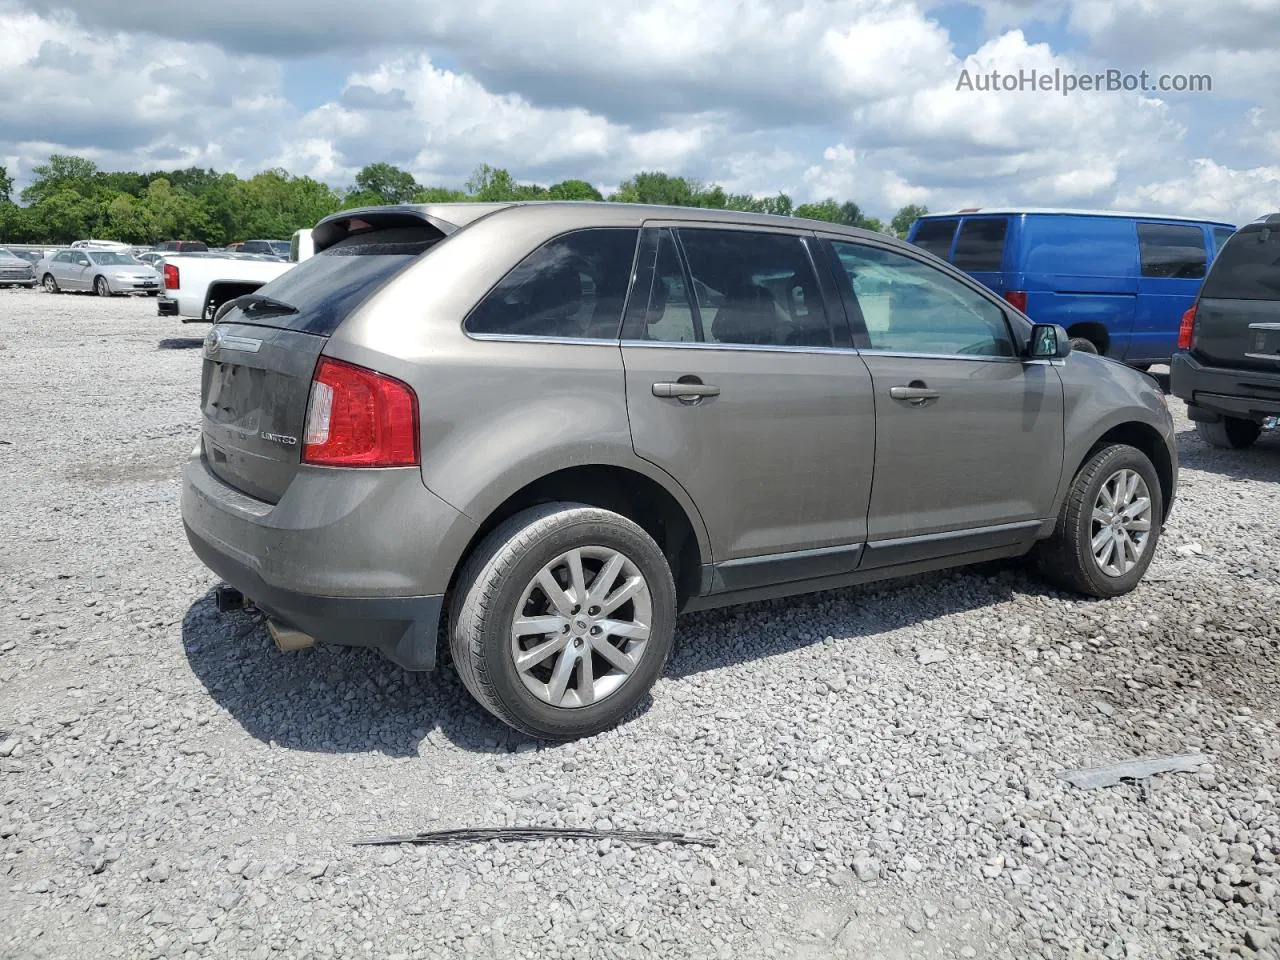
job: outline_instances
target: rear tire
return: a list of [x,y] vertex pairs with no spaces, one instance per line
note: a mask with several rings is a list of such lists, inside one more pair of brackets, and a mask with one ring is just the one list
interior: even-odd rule
[[[1051,537],[1037,545],[1032,555],[1043,577],[1066,590],[1098,598],[1112,598],[1132,591],[1145,575],[1157,548],[1163,519],[1163,498],[1158,476],[1149,458],[1136,448],[1121,443],[1096,447],[1076,474]],[[1120,480],[1126,489],[1135,475],[1139,480],[1134,503],[1141,503],[1145,487],[1146,510],[1123,505],[1121,509],[1107,508],[1107,498]],[[1136,557],[1125,551],[1122,538],[1126,538]],[[1109,542],[1113,553],[1105,553]],[[1144,519],[1147,530],[1141,531]]]
[[1097,355],[1101,352],[1092,341],[1082,337],[1074,337],[1069,340],[1073,351]]
[[[460,573],[450,616],[450,647],[455,668],[465,687],[486,710],[513,728],[536,738],[566,740],[592,735],[613,727],[632,713],[664,669],[674,636],[676,597],[671,570],[660,548],[644,530],[623,516],[602,509],[569,503],[552,503],[528,509],[505,521],[480,544]],[[545,647],[552,652],[518,666],[516,657]],[[624,587],[635,592],[611,610],[609,605]],[[548,580],[562,588],[555,599],[538,584]],[[596,596],[596,578],[612,572]]]
[[1195,426],[1198,436],[1207,443],[1217,448],[1239,450],[1252,446],[1260,437],[1262,430],[1261,425],[1251,420],[1224,416],[1218,423],[1195,422]]

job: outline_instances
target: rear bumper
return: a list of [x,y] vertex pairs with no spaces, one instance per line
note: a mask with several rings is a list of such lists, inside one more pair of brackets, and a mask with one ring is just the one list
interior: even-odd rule
[[178,304],[176,300],[167,299],[162,297],[157,302],[157,316],[166,317],[178,316]]
[[475,525],[425,489],[419,470],[353,471],[302,468],[279,503],[273,505],[249,498],[223,483],[198,455],[189,461],[183,474],[182,513],[186,536],[199,560],[271,616],[326,643],[374,648],[407,670],[434,670],[443,597],[452,573],[456,544],[469,542]]
[[1173,394],[1187,402],[1190,420],[1214,423],[1224,416],[1255,420],[1280,415],[1280,372],[1241,370],[1204,365],[1188,353],[1179,352],[1172,358],[1170,388]]

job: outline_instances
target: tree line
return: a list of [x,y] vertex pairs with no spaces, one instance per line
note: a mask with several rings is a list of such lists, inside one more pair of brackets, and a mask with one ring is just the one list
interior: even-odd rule
[[85,238],[115,240],[142,245],[170,239],[202,240],[213,248],[252,238],[285,238],[336,211],[361,206],[403,203],[569,200],[632,202],[747,211],[815,219],[904,236],[911,223],[927,209],[913,205],[903,207],[886,227],[879,219],[865,215],[856,202],[831,199],[797,205],[783,192],[769,198],[727,193],[721,186],[659,172],[641,172],[626,180],[608,198],[586,180],[570,179],[548,186],[519,183],[508,170],[480,165],[461,190],[420,184],[409,172],[387,163],[372,163],[361,169],[347,189],[337,189],[309,177],[298,177],[276,168],[246,178],[201,167],[146,173],[101,170],[89,159],[68,155],[54,155],[34,169],[31,182],[15,201],[11,175],[0,165],[0,242],[62,244]]

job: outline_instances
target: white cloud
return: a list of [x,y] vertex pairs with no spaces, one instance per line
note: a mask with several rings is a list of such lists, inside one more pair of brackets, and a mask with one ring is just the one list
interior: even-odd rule
[[1203,157],[1192,162],[1182,175],[1139,185],[1119,193],[1116,205],[1124,208],[1198,215],[1211,218],[1224,216],[1237,224],[1247,223],[1260,215],[1280,211],[1280,164],[1246,169],[1231,169]]

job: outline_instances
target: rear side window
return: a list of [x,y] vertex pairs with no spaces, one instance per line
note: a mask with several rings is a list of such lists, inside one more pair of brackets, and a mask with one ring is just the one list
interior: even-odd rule
[[953,261],[956,267],[967,272],[997,272],[1003,269],[1004,248],[1008,222],[1004,217],[983,219],[967,219],[962,224],[957,241]]
[[691,227],[678,232],[687,261],[688,275],[683,271],[672,235],[664,231],[659,243],[646,339],[670,342],[696,342],[725,345],[832,347],[833,341],[816,276],[802,238],[792,235]]
[[284,307],[250,310],[234,308],[222,319],[270,326],[324,336],[330,335],[364,300],[442,238],[432,226],[372,230],[347,237],[292,268],[259,289],[258,294],[280,302]]
[[611,340],[619,338],[623,309],[632,274],[639,229],[627,228],[595,228],[569,233],[547,242],[524,259],[478,304],[465,321],[465,329],[472,334]]
[[931,253],[944,259],[948,258],[953,240],[959,221],[955,219],[948,220],[924,220],[920,222],[913,244]]
[[1137,227],[1139,243],[1141,272],[1143,276],[1153,278],[1188,279],[1199,279],[1204,277],[1207,269],[1207,258],[1203,233],[1201,227],[1167,224],[1139,223]]
[[1234,230],[1227,228],[1213,228],[1213,235],[1215,256],[1220,252],[1227,242],[1234,234]]
[[1247,226],[1235,234],[1223,248],[1202,288],[1202,298],[1253,300],[1280,300],[1280,232],[1264,226]]

